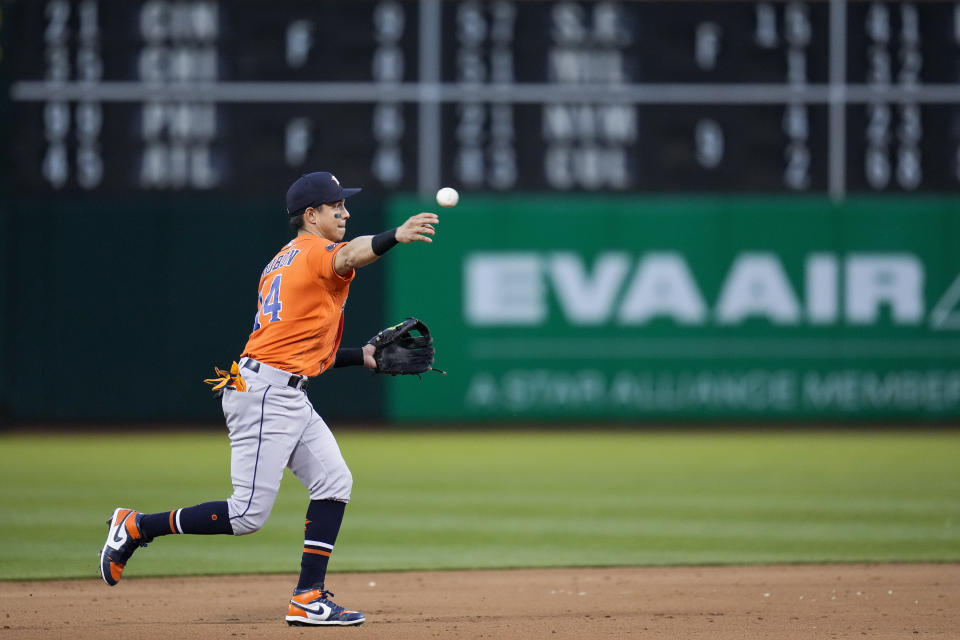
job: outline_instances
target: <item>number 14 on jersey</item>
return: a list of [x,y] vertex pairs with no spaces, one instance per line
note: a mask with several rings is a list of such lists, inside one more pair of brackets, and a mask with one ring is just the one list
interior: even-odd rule
[[253,331],[259,330],[262,326],[260,322],[261,317],[268,315],[270,316],[268,322],[272,323],[281,320],[280,314],[283,306],[280,296],[281,292],[282,274],[277,274],[271,281],[266,297],[261,293],[258,294],[258,308],[253,327]]

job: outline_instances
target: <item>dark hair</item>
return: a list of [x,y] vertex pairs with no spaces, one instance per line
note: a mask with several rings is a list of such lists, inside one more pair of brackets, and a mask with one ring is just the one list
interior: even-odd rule
[[305,211],[302,211],[296,215],[290,216],[289,221],[289,225],[292,232],[296,234],[303,228],[304,224],[304,215]]

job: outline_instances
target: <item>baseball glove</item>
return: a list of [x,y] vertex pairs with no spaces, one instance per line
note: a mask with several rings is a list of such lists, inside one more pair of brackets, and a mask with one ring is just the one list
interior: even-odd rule
[[432,370],[442,373],[446,373],[432,367],[435,351],[433,344],[433,339],[427,326],[417,318],[408,318],[401,323],[383,330],[367,342],[375,347],[374,357],[377,367],[374,372],[392,375],[418,375]]

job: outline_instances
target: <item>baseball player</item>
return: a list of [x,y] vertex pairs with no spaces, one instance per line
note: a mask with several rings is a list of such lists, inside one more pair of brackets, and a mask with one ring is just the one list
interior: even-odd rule
[[286,193],[287,212],[296,237],[284,246],[262,271],[253,329],[239,362],[210,382],[222,393],[222,404],[231,443],[231,469],[233,493],[229,499],[151,514],[118,507],[108,521],[108,536],[101,552],[101,574],[107,585],[116,585],[132,553],[157,537],[172,534],[251,534],[263,527],[269,516],[286,466],[309,489],[300,577],[288,606],[286,621],[291,625],[360,625],[366,620],[361,612],[346,610],[332,601],[333,594],[325,589],[325,575],[352,487],[352,477],[331,431],[307,398],[307,381],[332,367],[360,365],[377,370],[372,343],[359,348],[340,348],[346,299],[357,269],[373,262],[399,243],[431,242],[439,219],[434,213],[418,213],[398,227],[373,236],[362,236],[343,242],[350,215],[344,201],[361,189],[343,188],[330,172],[314,172],[298,178]]

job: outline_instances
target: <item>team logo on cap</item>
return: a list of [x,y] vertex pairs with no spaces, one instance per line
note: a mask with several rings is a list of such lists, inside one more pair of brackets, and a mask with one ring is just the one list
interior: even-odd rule
[[340,184],[339,180],[335,176],[331,174],[331,180],[335,182],[339,187],[340,185]]

